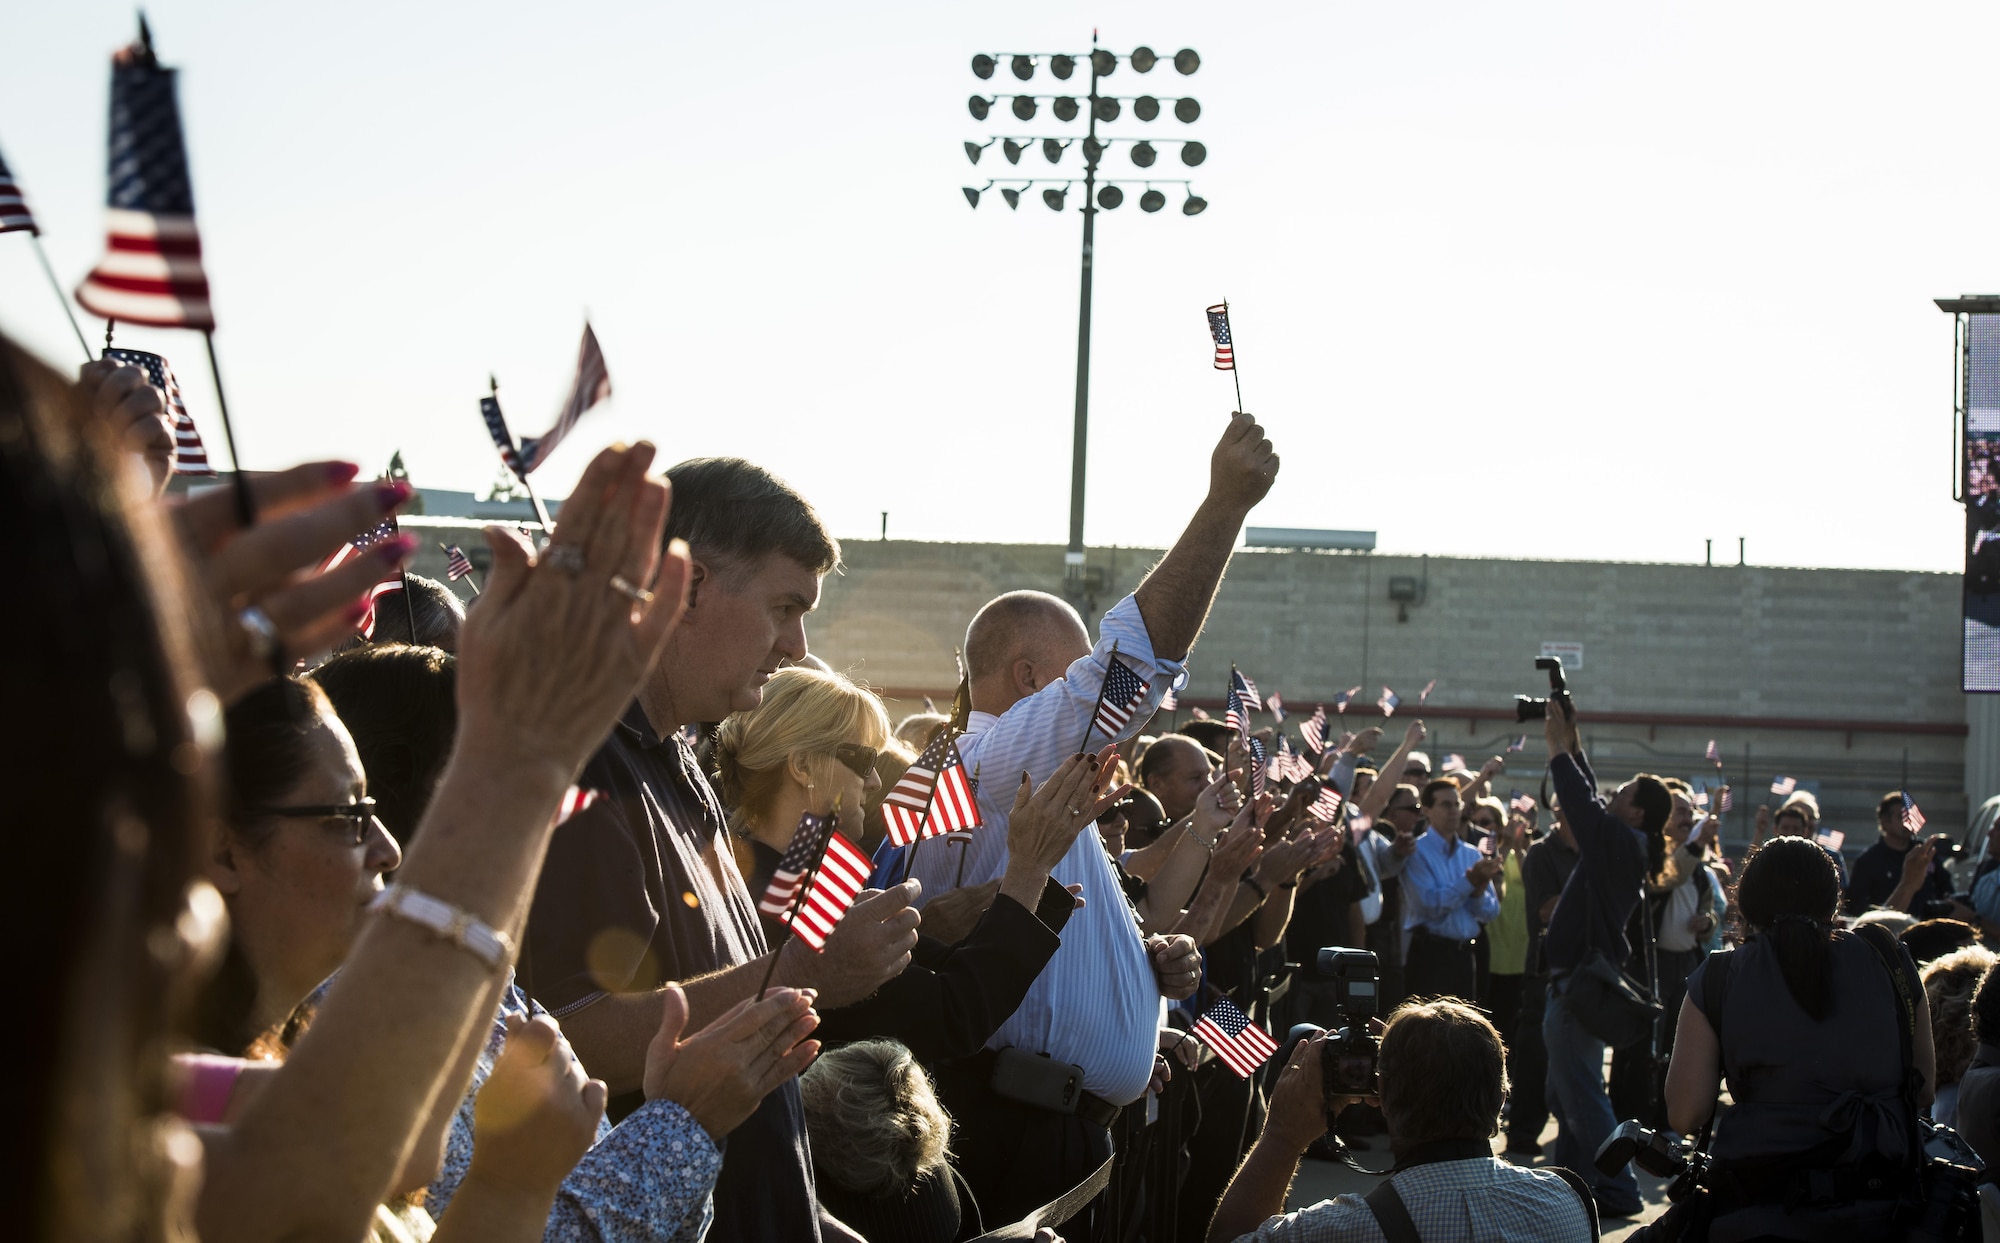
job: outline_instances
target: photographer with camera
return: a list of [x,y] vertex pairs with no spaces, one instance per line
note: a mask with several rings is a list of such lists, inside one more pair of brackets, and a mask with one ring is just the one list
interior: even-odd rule
[[1549,919],[1543,942],[1551,979],[1542,1028],[1549,1059],[1545,1097],[1559,1124],[1555,1162],[1590,1179],[1600,1212],[1615,1217],[1635,1216],[1642,1208],[1636,1181],[1628,1169],[1602,1175],[1590,1160],[1616,1125],[1603,1072],[1605,1046],[1642,1038],[1658,1013],[1619,971],[1631,956],[1625,930],[1639,902],[1644,879],[1662,870],[1665,848],[1663,830],[1672,811],[1672,795],[1658,778],[1642,774],[1621,786],[1608,802],[1600,796],[1574,724],[1574,711],[1558,660],[1537,663],[1549,672],[1553,694],[1543,707],[1551,779],[1563,817],[1575,839],[1579,857]]
[[1905,1231],[1914,1222],[1898,1208],[1922,1195],[1917,1173],[1924,1154],[1918,1113],[1932,1098],[1935,1073],[1930,1018],[1913,960],[1884,930],[1868,926],[1848,933],[1835,926],[1840,896],[1837,872],[1823,851],[1808,840],[1781,835],[1752,848],[1736,892],[1749,937],[1739,950],[1712,955],[1689,980],[1667,1081],[1668,1116],[1683,1135],[1708,1125],[1725,1072],[1734,1106],[1716,1129],[1705,1195],[1676,1205],[1691,1237],[1713,1237],[1853,1240],[1958,1237]]
[[1366,1096],[1351,1094],[1367,1080],[1357,1076],[1337,1037],[1323,1034],[1297,1043],[1277,1081],[1266,1124],[1223,1198],[1207,1236],[1210,1243],[1243,1238],[1262,1241],[1424,1243],[1487,1243],[1492,1240],[1571,1243],[1597,1238],[1596,1215],[1583,1182],[1565,1170],[1519,1168],[1494,1158],[1491,1145],[1507,1090],[1502,1043],[1492,1025],[1474,1008],[1454,1000],[1407,1002],[1392,1015],[1379,1041],[1379,1101],[1397,1168],[1366,1197],[1343,1195],[1286,1214],[1283,1207],[1302,1154],[1342,1108]]

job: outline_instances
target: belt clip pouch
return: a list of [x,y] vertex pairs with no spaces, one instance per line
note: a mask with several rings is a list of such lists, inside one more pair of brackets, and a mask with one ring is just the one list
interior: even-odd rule
[[1080,1067],[1057,1061],[1048,1056],[1010,1047],[997,1051],[990,1087],[995,1094],[1007,1100],[1064,1115],[1074,1114],[1083,1092],[1083,1073]]

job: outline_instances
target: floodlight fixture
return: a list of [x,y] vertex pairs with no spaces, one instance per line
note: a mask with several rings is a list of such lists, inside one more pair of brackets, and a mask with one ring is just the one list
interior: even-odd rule
[[1013,188],[1004,188],[1000,191],[1010,210],[1017,210],[1019,205],[1021,191]]
[[1075,59],[1067,54],[1059,54],[1051,57],[1050,64],[1050,69],[1056,78],[1066,80],[1072,76],[1075,68]]
[[1192,48],[1183,48],[1174,57],[1174,68],[1183,75],[1190,75],[1197,71],[1201,62],[1197,53]]
[[1036,101],[1032,96],[1024,95],[1017,95],[1013,97],[1012,108],[1013,114],[1019,119],[1024,121],[1031,120],[1036,115],[1037,107]]
[[1046,205],[1053,211],[1063,211],[1067,186],[1061,190],[1051,188],[1044,190],[1042,197]]
[[1134,50],[1129,57],[1129,62],[1133,70],[1140,73],[1147,73],[1157,64],[1158,57],[1151,48],[1142,45]]
[[1052,108],[1057,118],[1062,121],[1069,122],[1075,120],[1081,110],[1077,100],[1073,97],[1059,96],[1053,100]]
[[1099,49],[1093,51],[1090,57],[1095,73],[1100,77],[1108,77],[1114,72],[1117,64],[1117,57],[1108,50]]
[[1206,157],[1206,150],[1205,145],[1197,141],[1187,141],[1182,144],[1180,157],[1183,164],[1190,167],[1197,166],[1204,162]]
[[977,120],[985,120],[994,101],[978,95],[974,95],[968,99],[968,108],[972,116]]
[[1094,105],[1094,115],[1099,120],[1107,122],[1114,121],[1119,117],[1121,110],[1121,105],[1117,97],[1103,96],[1097,98]]
[[1042,141],[1042,151],[1047,161],[1052,164],[1058,163],[1063,152],[1069,143],[1051,138],[1047,138]]
[[1097,200],[1099,207],[1108,210],[1114,209],[1122,204],[1124,196],[1122,191],[1116,184],[1107,184],[1098,191]]
[[968,159],[972,164],[977,165],[984,149],[984,145],[974,143],[968,140],[962,144]]
[[982,189],[970,187],[962,187],[962,191],[970,207],[977,208]]
[[1010,67],[1012,72],[1017,79],[1025,81],[1031,79],[1035,71],[1035,63],[1032,57],[1025,55],[1015,55],[1011,61]]
[[971,67],[976,76],[983,80],[991,78],[995,71],[996,63],[993,57],[985,54],[977,54],[972,58]]
[[1199,103],[1193,97],[1183,97],[1176,100],[1174,110],[1176,117],[1184,123],[1192,123],[1199,118],[1201,111]]
[[1142,168],[1150,167],[1155,163],[1157,156],[1156,150],[1149,142],[1141,141],[1133,146],[1130,153],[1134,164]]
[[1140,121],[1151,122],[1159,116],[1160,110],[1159,100],[1155,97],[1148,95],[1143,95],[1136,98],[1133,103],[1133,111]]
[[1010,164],[1018,164],[1022,153],[1026,149],[1024,144],[1011,139],[1007,139],[1002,142],[1004,156]]
[[1083,140],[1082,148],[1087,163],[1094,165],[1101,162],[1105,148],[1104,144],[1093,136],[1086,136]]
[[1185,216],[1194,216],[1203,212],[1208,205],[1205,199],[1191,194],[1184,202],[1182,210]]
[[1156,189],[1149,188],[1141,196],[1139,202],[1142,211],[1149,213],[1156,213],[1164,207],[1166,200],[1164,194]]

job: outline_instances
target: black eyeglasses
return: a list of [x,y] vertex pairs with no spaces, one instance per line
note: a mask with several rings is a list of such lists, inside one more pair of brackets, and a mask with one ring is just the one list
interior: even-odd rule
[[864,781],[874,772],[879,754],[878,749],[858,744],[842,743],[832,748],[832,754],[841,763]]
[[1491,831],[1498,831],[1500,826],[1496,822],[1489,819],[1473,819],[1472,824],[1476,827]]
[[253,817],[273,817],[319,819],[343,819],[349,822],[352,835],[351,844],[357,846],[364,844],[375,822],[377,803],[371,796],[353,802],[334,804],[250,808],[245,813]]

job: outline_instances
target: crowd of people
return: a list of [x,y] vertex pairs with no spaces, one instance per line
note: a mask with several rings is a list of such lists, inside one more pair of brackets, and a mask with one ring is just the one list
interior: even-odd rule
[[[895,722],[877,694],[811,655],[807,620],[841,551],[806,497],[748,460],[710,457],[657,470],[649,443],[598,453],[543,541],[490,527],[491,576],[471,605],[421,577],[373,591],[415,548],[397,536],[326,569],[329,554],[406,503],[407,484],[360,482],[354,465],[315,462],[183,499],[162,496],[157,401],[135,369],[93,363],[75,384],[0,339],[0,492],[17,532],[6,660],[21,841],[39,898],[7,908],[37,1012],[8,1095],[26,1145],[8,1174],[35,1239],[969,1240],[1583,1239],[1644,1207],[1630,1168],[1599,1158],[1621,1122],[1712,1139],[1705,1179],[1652,1228],[1660,1238],[1904,1238],[1935,1189],[1939,1127],[1962,1131],[1961,1165],[2000,1162],[2000,989],[1984,939],[2000,930],[2000,840],[1960,892],[1942,839],[1919,840],[1900,791],[1881,800],[1878,840],[1850,862],[1824,844],[1810,794],[1763,814],[1747,857],[1726,858],[1707,794],[1671,776],[1599,780],[1564,697],[1547,710],[1547,798],[1495,793],[1504,762],[1432,764],[1420,720],[1381,759],[1382,729],[1292,737],[1239,709],[1221,721],[1158,711],[1185,678],[1242,525],[1275,480],[1280,460],[1254,418],[1234,414],[1211,452],[1209,487],[1173,548],[1090,629],[1067,601],[1038,591],[1003,593],[967,619],[960,704]],[[833,820],[874,870],[818,946],[759,903],[806,826]],[[884,805],[922,756],[950,756],[975,787],[978,827],[906,843]],[[1371,1194],[1286,1209],[1301,1157],[1384,1134],[1396,1166]],[[1103,712],[1108,682],[1139,689],[1121,714]]]

